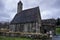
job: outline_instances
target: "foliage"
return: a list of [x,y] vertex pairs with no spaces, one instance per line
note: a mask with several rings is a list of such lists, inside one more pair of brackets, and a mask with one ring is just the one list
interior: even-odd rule
[[[23,38],[19,37],[12,37],[0,36],[0,40],[32,40],[31,38],[21,37]],[[46,40],[47,38],[47,36],[43,35],[42,36],[38,36],[37,39],[41,39]],[[33,40],[35,39],[34,37]]]
[[32,40],[30,38],[26,38],[14,37],[8,37],[0,36],[0,40]]
[[46,40],[47,38],[47,36],[43,36],[42,39],[42,40]]
[[60,18],[58,18],[56,24],[59,25],[60,25]]
[[56,34],[60,34],[60,28],[56,28]]

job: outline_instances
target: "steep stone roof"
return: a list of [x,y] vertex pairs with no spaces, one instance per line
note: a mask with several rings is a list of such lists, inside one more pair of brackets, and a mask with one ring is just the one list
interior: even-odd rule
[[21,11],[20,13],[17,13],[11,22],[11,24],[19,23],[23,23],[30,22],[28,23],[32,22],[36,22],[38,17],[38,13],[39,15],[40,13],[39,7],[34,7],[36,8],[33,8]]
[[55,26],[56,24],[56,20],[54,19],[43,19],[45,20],[40,20],[42,21],[42,25],[48,25]]

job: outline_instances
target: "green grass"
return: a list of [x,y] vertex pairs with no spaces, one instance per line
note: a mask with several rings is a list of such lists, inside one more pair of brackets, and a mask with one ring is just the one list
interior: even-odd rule
[[56,34],[60,34],[60,28],[56,28]]
[[14,37],[8,37],[0,36],[0,40],[32,40],[30,38],[26,38]]

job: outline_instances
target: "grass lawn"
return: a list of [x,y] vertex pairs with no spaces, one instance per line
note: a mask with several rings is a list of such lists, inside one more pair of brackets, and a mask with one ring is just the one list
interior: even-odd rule
[[14,37],[8,37],[0,36],[0,40],[32,40],[30,38],[26,38]]
[[56,28],[56,34],[60,34],[60,28]]

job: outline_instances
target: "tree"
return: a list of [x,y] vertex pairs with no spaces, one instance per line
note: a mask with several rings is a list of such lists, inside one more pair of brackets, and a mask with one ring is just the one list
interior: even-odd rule
[[59,25],[60,25],[60,18],[58,18],[56,24]]

